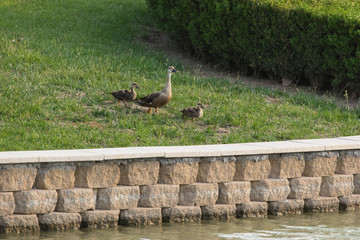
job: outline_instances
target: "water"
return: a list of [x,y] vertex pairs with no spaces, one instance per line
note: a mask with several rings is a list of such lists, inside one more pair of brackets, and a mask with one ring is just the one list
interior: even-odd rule
[[232,219],[228,221],[203,221],[199,223],[172,224],[164,223],[160,225],[139,227],[127,227],[121,226],[104,230],[84,229],[74,231],[56,232],[44,232],[21,234],[0,234],[0,239],[48,239],[46,240],[69,239],[73,240],[82,239],[93,240],[97,239],[112,240],[124,239],[139,240],[234,240],[255,240],[290,239],[294,240],[323,239],[334,239],[338,240],[347,239],[360,239],[360,211],[341,211],[334,213],[308,213],[298,216],[282,216],[278,217],[270,216],[264,218]]

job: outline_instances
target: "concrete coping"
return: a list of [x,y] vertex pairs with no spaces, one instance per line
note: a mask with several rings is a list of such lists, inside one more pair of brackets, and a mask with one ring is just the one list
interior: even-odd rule
[[123,159],[172,158],[214,157],[248,155],[256,155],[282,153],[317,152],[322,151],[351,150],[360,150],[360,135],[354,136],[318,139],[295,140],[272,142],[260,142],[232,144],[204,145],[178,146],[137,147],[111,148],[89,149],[63,150],[27,151],[14,151],[0,152],[0,164],[33,163],[68,162],[87,161],[101,161]]

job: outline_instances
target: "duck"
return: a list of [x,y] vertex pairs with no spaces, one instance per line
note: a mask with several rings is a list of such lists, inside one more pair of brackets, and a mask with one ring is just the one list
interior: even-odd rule
[[127,102],[128,101],[133,101],[136,99],[137,95],[137,94],[134,89],[136,89],[134,88],[140,89],[140,88],[136,82],[132,82],[131,86],[130,87],[131,90],[130,91],[126,89],[125,90],[121,90],[109,93],[112,95],[118,100],[118,106],[121,100],[122,101],[123,101],[126,107],[128,107]]
[[189,107],[182,110],[181,111],[183,115],[183,117],[190,117],[192,120],[192,122],[194,118],[201,118],[203,115],[203,110],[201,109],[205,109],[205,108],[200,101],[199,103],[197,103],[196,107]]
[[149,107],[150,108],[146,111],[151,114],[153,108],[155,109],[155,113],[158,113],[158,109],[170,102],[170,101],[172,97],[171,80],[171,76],[173,72],[174,73],[178,72],[173,66],[169,66],[167,69],[167,81],[165,87],[160,91],[154,92],[146,96],[139,99],[136,103],[140,105],[145,107]]

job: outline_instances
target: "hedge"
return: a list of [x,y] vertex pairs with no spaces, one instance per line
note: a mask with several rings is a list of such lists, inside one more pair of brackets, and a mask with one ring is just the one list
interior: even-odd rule
[[342,0],[192,0],[147,0],[148,9],[157,21],[159,27],[184,48],[207,60],[213,61],[233,69],[256,73],[266,73],[270,78],[278,79],[287,78],[296,84],[307,82],[314,88],[329,89],[339,92],[346,90],[356,92],[360,92],[360,1]]

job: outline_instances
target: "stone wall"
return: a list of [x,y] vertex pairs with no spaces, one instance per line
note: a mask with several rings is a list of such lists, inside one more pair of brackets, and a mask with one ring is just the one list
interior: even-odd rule
[[120,158],[103,161],[89,160],[58,162],[9,163],[0,165],[0,232],[20,232],[25,231],[78,229],[83,227],[100,228],[113,227],[119,224],[130,225],[158,224],[162,222],[194,222],[203,220],[226,219],[233,217],[263,217],[269,214],[277,215],[301,214],[305,212],[328,212],[340,210],[354,210],[360,208],[360,150],[354,149],[324,151],[254,154],[226,156],[178,157]]

